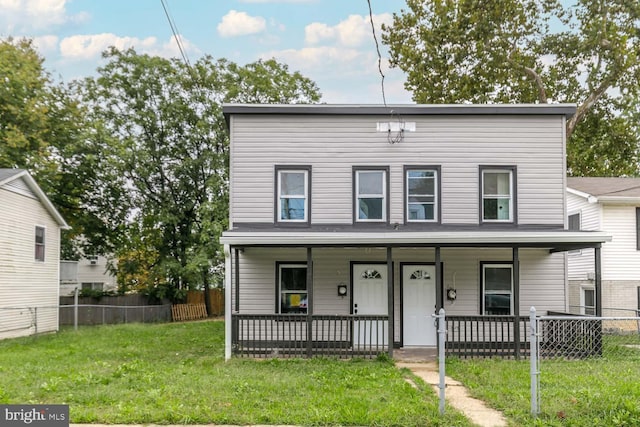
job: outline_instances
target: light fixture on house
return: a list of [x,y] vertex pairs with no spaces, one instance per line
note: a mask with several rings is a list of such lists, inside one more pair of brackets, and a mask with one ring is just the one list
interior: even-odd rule
[[347,285],[344,283],[340,283],[337,288],[338,296],[343,297],[345,297],[347,294]]
[[446,293],[447,297],[447,300],[452,301],[456,300],[457,296],[457,292],[456,289],[450,288],[448,288]]

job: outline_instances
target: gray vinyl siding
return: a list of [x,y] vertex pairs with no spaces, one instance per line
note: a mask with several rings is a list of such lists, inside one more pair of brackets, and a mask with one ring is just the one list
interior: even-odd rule
[[[599,230],[610,231],[602,228],[601,223],[602,208],[600,204],[594,203],[590,203],[583,197],[567,192],[567,215],[579,213],[581,217],[581,230]],[[594,249],[583,249],[578,251],[572,251],[567,254],[568,272],[568,280],[580,280],[585,281],[595,273],[594,260]],[[611,243],[607,243],[604,247],[606,247]]]
[[[0,188],[0,204],[3,208],[0,227],[0,338],[5,338],[30,334],[35,332],[35,321],[37,321],[37,333],[58,330],[59,266],[59,253],[60,237],[59,226],[39,200],[4,188]],[[45,227],[45,262],[35,261],[35,226]],[[8,310],[7,307],[16,307],[22,310]],[[37,306],[37,320],[35,310]]]
[[[351,262],[379,262],[386,265],[386,249],[380,248],[314,248],[312,252],[314,272],[313,309],[315,314],[350,314],[350,274]],[[296,261],[306,264],[306,248],[246,248],[239,256],[241,284],[239,314],[271,314],[275,312],[276,285],[275,272],[276,261]],[[540,312],[565,310],[565,300],[564,257],[561,253],[549,255],[548,251],[543,249],[521,249],[520,253],[521,267],[521,290],[520,311],[523,316],[528,315],[530,306],[535,306]],[[444,270],[444,287],[457,289],[457,299],[452,302],[445,299],[444,307],[448,314],[479,314],[480,288],[480,261],[512,262],[512,249],[442,248],[441,254]],[[413,248],[393,249],[394,288],[395,340],[399,342],[401,333],[400,278],[400,262],[423,262],[427,264],[434,262],[435,252],[432,248],[417,249]],[[349,294],[344,298],[337,295],[337,285],[343,282],[349,286]],[[235,313],[235,276],[232,270],[232,306]]]
[[402,223],[404,219],[403,192],[403,165],[441,165],[442,204],[442,223],[475,224],[479,223],[479,165],[506,165],[517,166],[518,224],[562,224],[564,220],[564,118],[559,116],[413,116],[405,120],[416,122],[416,132],[406,132],[403,142],[388,144],[386,133],[376,131],[377,122],[389,121],[389,116],[287,116],[233,115],[231,122],[232,143],[231,152],[231,171],[232,199],[230,205],[232,223],[272,223],[274,216],[274,165],[312,165],[312,223],[352,223],[352,166],[382,166],[390,169],[390,223]]

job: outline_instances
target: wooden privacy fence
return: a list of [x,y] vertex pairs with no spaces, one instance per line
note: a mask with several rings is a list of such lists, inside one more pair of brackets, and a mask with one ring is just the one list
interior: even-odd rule
[[[188,291],[186,304],[174,304],[172,307],[172,317],[173,321],[182,321],[203,319],[207,317],[207,311],[205,305],[205,296],[204,291]],[[209,289],[210,307],[211,311],[208,315],[212,316],[220,316],[224,314],[224,291],[221,289]]]

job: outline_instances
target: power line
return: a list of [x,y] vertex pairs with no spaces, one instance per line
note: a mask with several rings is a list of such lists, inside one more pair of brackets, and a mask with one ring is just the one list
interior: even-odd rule
[[185,64],[190,71],[191,69],[191,65],[189,61],[185,50],[182,45],[177,27],[170,14],[166,0],[160,0],[171,29],[175,40],[181,55]]
[[376,36],[371,4],[370,0],[367,0],[369,11],[370,20],[372,31],[373,36],[375,43],[378,59],[378,69],[381,76],[381,89],[384,106],[387,107],[385,92],[384,87],[384,82],[385,76],[382,70],[382,59],[377,38]]

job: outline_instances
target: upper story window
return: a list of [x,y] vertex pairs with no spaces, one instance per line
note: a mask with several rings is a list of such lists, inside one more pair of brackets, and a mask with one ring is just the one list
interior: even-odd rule
[[40,226],[35,226],[35,261],[45,261],[45,228]]
[[481,206],[480,206],[482,222],[498,222],[515,223],[515,208],[516,192],[515,167],[485,167],[481,166],[480,173]]
[[276,166],[276,222],[281,223],[310,223],[309,203],[310,195],[310,174],[311,168],[307,166],[301,167],[280,167]]
[[568,230],[573,231],[580,231],[581,229],[581,222],[580,213],[576,213],[568,216]]
[[437,222],[439,217],[438,212],[439,185],[438,181],[439,177],[439,168],[435,167],[412,167],[405,167],[405,209],[407,222]]
[[362,169],[354,168],[354,217],[357,222],[387,222],[388,214],[388,168],[374,168]]

